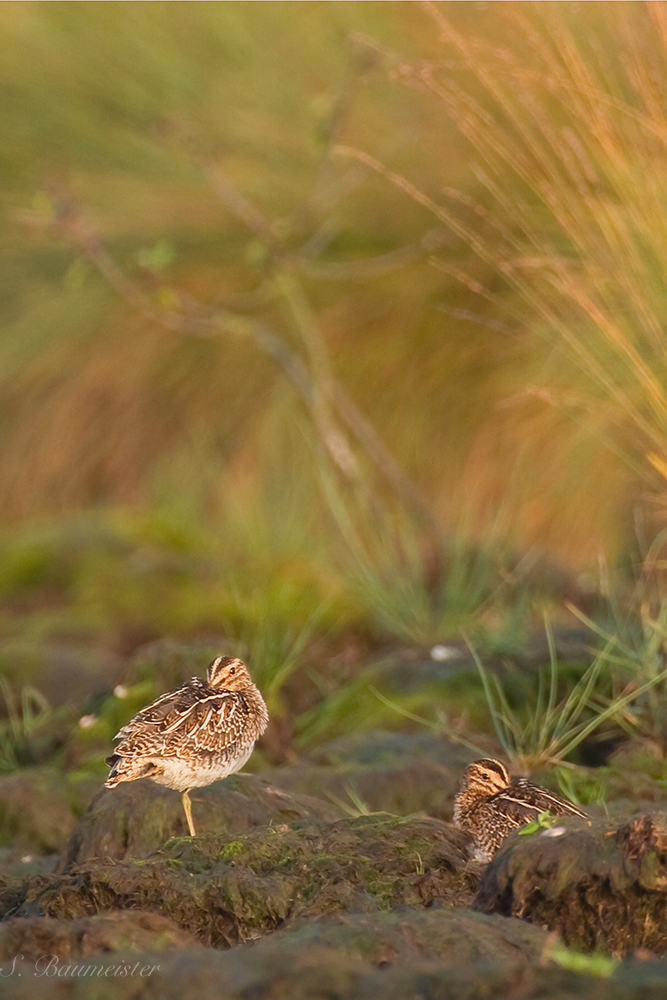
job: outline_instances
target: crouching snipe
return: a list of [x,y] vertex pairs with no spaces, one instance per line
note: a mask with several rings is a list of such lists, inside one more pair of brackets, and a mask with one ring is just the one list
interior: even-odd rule
[[180,792],[190,834],[195,835],[189,790],[209,784],[239,770],[250,757],[256,740],[267,729],[268,713],[263,698],[252,680],[244,663],[237,657],[217,657],[208,668],[206,681],[194,677],[177,690],[163,695],[136,715],[114,738],[120,741],[106,763],[112,768],[105,786],[114,787],[121,782],[147,778]]
[[480,759],[469,765],[464,772],[454,803],[454,822],[456,826],[470,833],[473,839],[475,860],[489,862],[512,829],[518,828],[536,819],[541,812],[549,812],[556,815],[571,815],[587,818],[585,813],[566,799],[523,778],[511,779],[506,767],[497,759]]

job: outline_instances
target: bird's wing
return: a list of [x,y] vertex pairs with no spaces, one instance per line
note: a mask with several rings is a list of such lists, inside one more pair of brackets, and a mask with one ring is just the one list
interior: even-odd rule
[[556,816],[581,816],[586,818],[586,813],[573,804],[555,793],[532,783],[524,778],[517,778],[506,788],[494,795],[493,799],[500,806],[503,802],[509,813],[518,817],[523,809],[527,818],[521,821],[527,823],[541,812],[549,812]]
[[120,741],[114,752],[121,756],[143,756],[156,755],[182,757],[209,752],[224,755],[225,749],[236,743],[246,721],[247,708],[240,692],[212,692],[203,685],[190,682],[178,690],[164,695],[142,710],[120,730],[116,737]]
[[489,806],[493,807],[494,814],[503,817],[509,827],[520,827],[534,820],[540,812],[546,811],[545,807],[529,803],[521,797],[512,794],[511,789],[506,789],[498,792],[487,800]]
[[572,803],[553,792],[536,785],[525,779],[516,779],[506,791],[511,795],[514,788],[517,794],[515,797],[522,798],[529,804],[540,811],[550,812],[555,815],[572,815],[587,818],[585,813]]

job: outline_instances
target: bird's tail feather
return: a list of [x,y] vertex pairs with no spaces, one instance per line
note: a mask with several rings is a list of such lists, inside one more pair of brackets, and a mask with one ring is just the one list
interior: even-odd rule
[[111,770],[104,787],[112,788],[122,782],[150,777],[159,772],[159,767],[153,761],[135,760],[121,756],[117,754],[112,754],[104,761],[110,766]]

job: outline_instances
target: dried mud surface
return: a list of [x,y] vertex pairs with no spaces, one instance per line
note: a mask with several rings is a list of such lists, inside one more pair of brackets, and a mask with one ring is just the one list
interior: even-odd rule
[[[179,795],[147,782],[134,782],[113,791],[98,788],[77,824],[80,805],[70,803],[41,834],[35,812],[26,811],[27,834],[18,832],[16,847],[0,850],[0,970],[3,998],[29,997],[202,1000],[352,1000],[538,998],[602,1000],[659,1000],[667,991],[667,901],[667,814],[652,805],[646,814],[584,821],[569,819],[556,829],[512,837],[487,868],[469,860],[469,840],[448,822],[457,778],[468,754],[441,738],[377,732],[332,742],[307,761],[260,775],[238,775],[193,793],[193,809],[200,836],[187,838]],[[7,783],[11,794],[27,795],[33,780],[46,801],[52,792],[35,769]],[[582,952],[618,956],[601,966],[561,957],[565,944]],[[23,855],[25,845],[41,845],[43,854]],[[14,804],[11,821],[20,826],[21,810]],[[351,816],[353,801],[370,812]]]
[[[531,836],[514,836],[489,864],[482,877],[474,905],[479,911],[519,917],[558,932],[566,944],[585,951],[598,950],[621,956],[643,951],[658,954],[667,954],[667,813],[635,817],[620,825],[604,820],[568,820],[566,824]],[[562,828],[562,836],[552,836]]]
[[164,914],[208,946],[226,946],[257,937],[298,916],[318,917],[334,912],[370,912],[405,905],[429,905],[437,901],[454,905],[472,903],[477,875],[466,862],[466,836],[450,825],[431,818],[410,819],[380,814],[331,822],[313,819],[263,828],[230,841],[228,834],[175,839],[147,858],[116,860],[94,858],[69,867],[63,872],[49,878],[38,876],[23,883],[24,896],[15,912],[19,915],[43,914],[62,919],[73,919],[110,910],[140,909]]

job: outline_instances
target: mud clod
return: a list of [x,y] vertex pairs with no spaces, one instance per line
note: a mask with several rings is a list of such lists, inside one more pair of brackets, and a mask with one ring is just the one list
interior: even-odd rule
[[585,951],[600,950],[620,957],[639,951],[660,954],[667,953],[667,816],[645,815],[616,828],[607,820],[565,820],[559,837],[553,829],[526,836],[513,835],[485,871],[473,906],[481,912],[516,916],[558,932],[566,944]]
[[[138,780],[100,791],[71,835],[64,854],[64,867],[91,857],[119,858],[144,857],[161,848],[171,837],[186,836],[188,832],[179,794],[147,780]],[[254,775],[237,774],[191,793],[197,833],[237,836],[258,828],[283,824],[310,817],[334,821],[343,815],[335,805],[306,795],[285,791]]]
[[11,959],[16,955],[22,955],[24,960],[36,962],[51,955],[66,959],[117,951],[129,953],[151,950],[160,952],[180,947],[191,947],[197,943],[193,936],[179,927],[170,919],[159,914],[134,910],[118,911],[63,922],[47,916],[27,918],[12,918],[0,924],[0,961]]
[[336,821],[304,820],[294,824],[265,828],[230,841],[225,835],[175,839],[146,859],[92,859],[51,878],[26,881],[19,915],[44,914],[69,921],[100,912],[137,908],[165,915],[207,945],[223,946],[254,938],[297,916],[317,917],[335,912],[373,912],[403,905],[464,905],[472,901],[476,880],[465,860],[465,836],[451,826],[434,819],[406,819],[383,815]]

